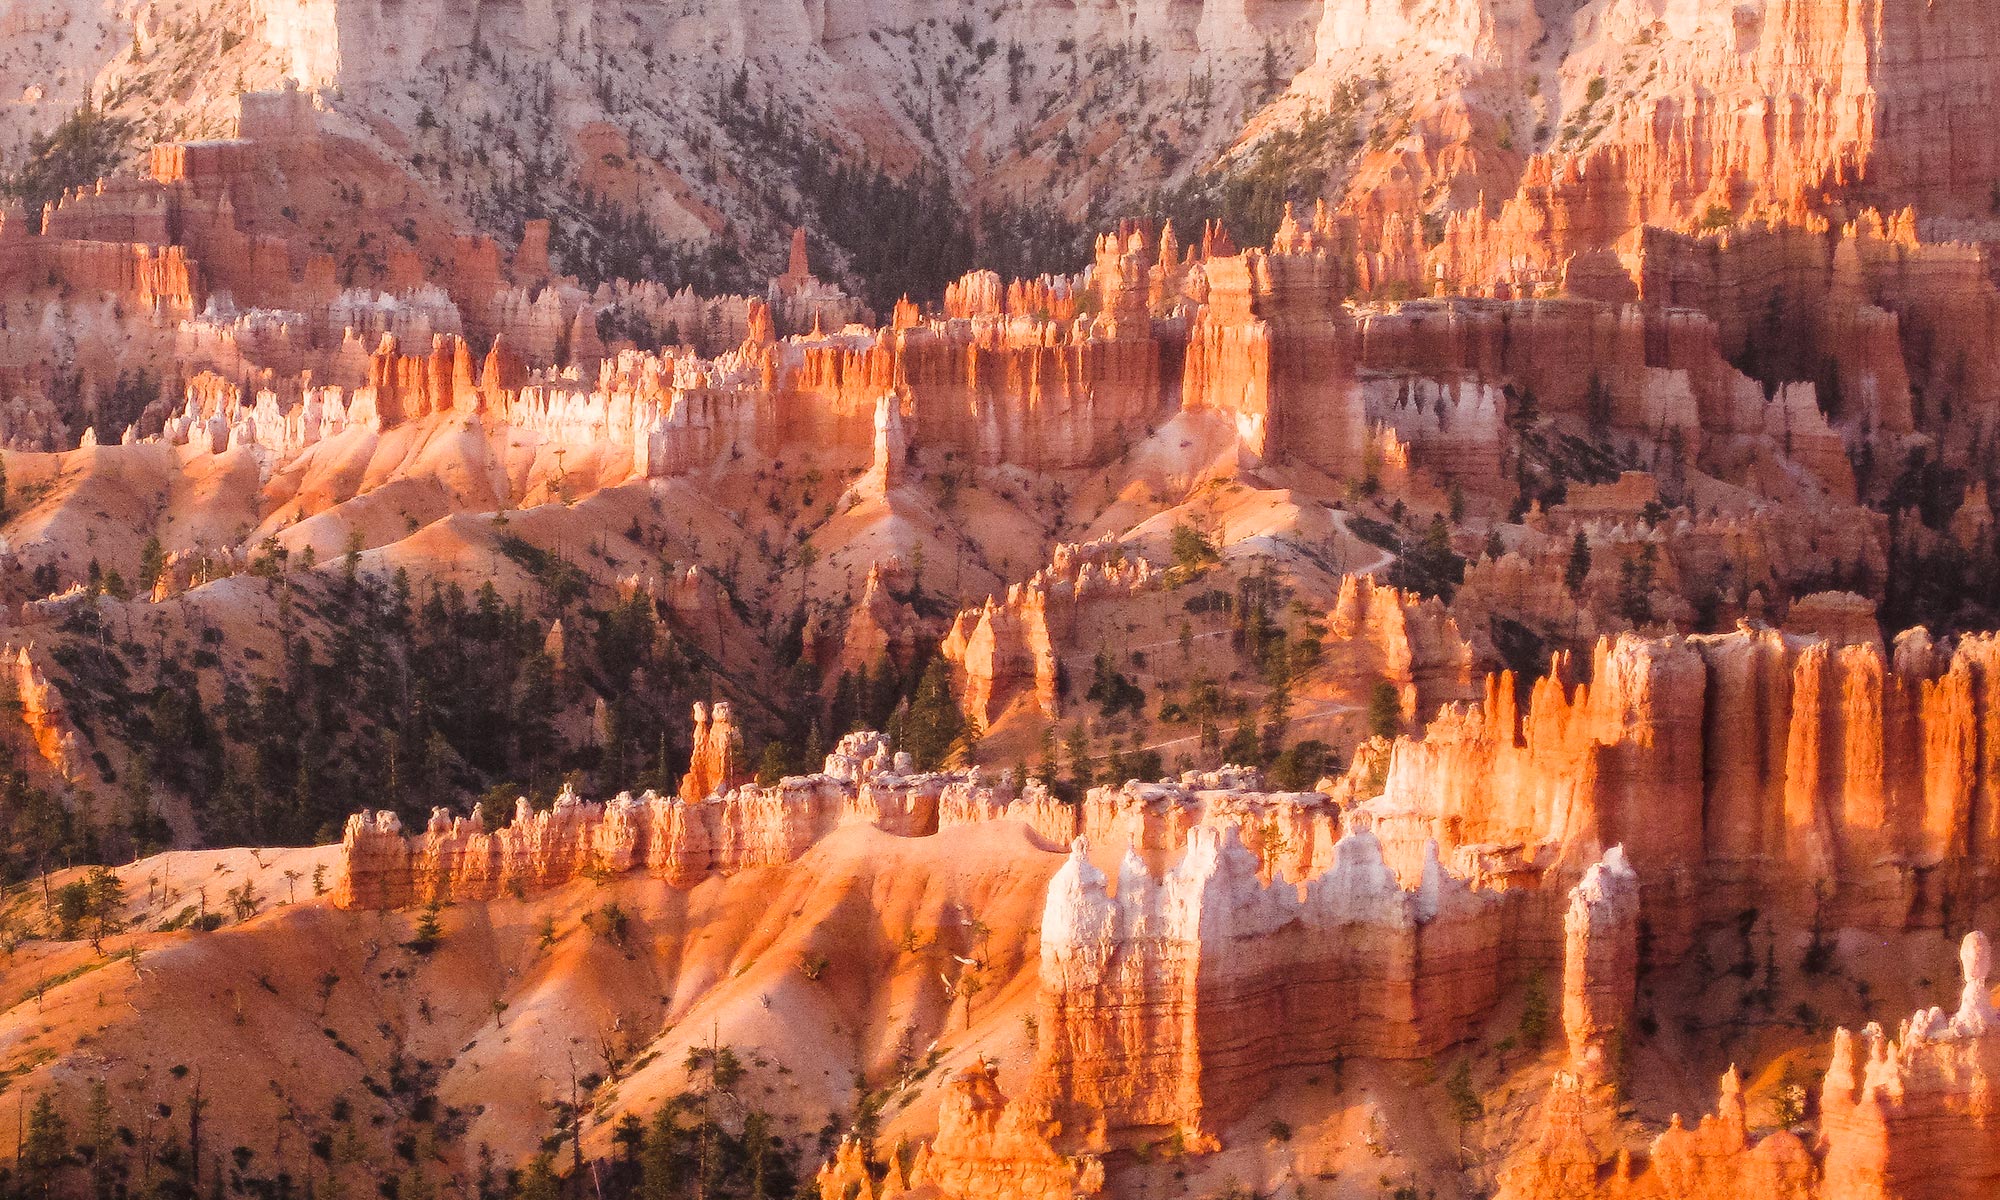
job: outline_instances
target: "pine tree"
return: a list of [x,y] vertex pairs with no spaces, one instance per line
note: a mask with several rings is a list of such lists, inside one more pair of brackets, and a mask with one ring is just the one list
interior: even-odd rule
[[442,932],[440,917],[440,902],[434,897],[423,909],[415,926],[409,948],[420,954],[429,954],[441,942]]
[[1513,421],[1518,429],[1534,426],[1540,419],[1538,398],[1531,387],[1524,387],[1519,395]]
[[963,716],[951,692],[948,663],[941,655],[934,655],[924,671],[904,722],[904,747],[908,750],[919,769],[932,770],[944,764],[964,730]]
[[1642,626],[1651,623],[1654,618],[1651,596],[1655,578],[1656,546],[1648,542],[1637,561],[1627,560],[1621,564],[1618,603],[1620,614],[1633,625]]
[[614,1127],[612,1137],[622,1178],[636,1179],[639,1166],[640,1156],[645,1140],[645,1125],[636,1114],[628,1112],[621,1117]]
[[[138,578],[139,588],[150,593],[164,568],[165,556],[163,547],[157,536],[148,538],[142,549]],[[4,484],[4,473],[0,473],[0,484]]]
[[680,1133],[676,1105],[668,1104],[656,1112],[644,1140],[640,1157],[640,1180],[637,1200],[677,1200],[681,1193],[683,1176],[677,1152]]
[[516,1200],[560,1200],[559,1185],[553,1170],[553,1155],[545,1150],[533,1158],[521,1177]]
[[1453,1113],[1461,1128],[1484,1115],[1484,1107],[1473,1085],[1469,1059],[1461,1058],[1452,1075],[1446,1080],[1446,1091]]
[[766,743],[763,749],[756,772],[756,779],[759,784],[770,786],[780,781],[787,773],[788,764],[785,750],[781,742],[775,739]]
[[93,1081],[81,1146],[88,1154],[93,1197],[97,1200],[108,1200],[112,1193],[113,1167],[112,1157],[116,1143],[115,1127],[106,1083],[101,1079]]
[[67,1123],[58,1110],[50,1093],[44,1091],[38,1097],[30,1113],[20,1157],[24,1196],[46,1198],[52,1195],[58,1173],[71,1154]]
[[1427,555],[1437,559],[1452,554],[1449,526],[1442,515],[1434,515],[1423,534],[1423,548]]
[[829,726],[837,737],[858,729],[861,718],[862,697],[866,690],[865,683],[866,669],[864,665],[862,686],[858,687],[854,674],[848,670],[843,670],[837,679],[828,712]]
[[1094,782],[1091,764],[1092,752],[1088,730],[1083,720],[1072,724],[1065,738],[1065,749],[1072,777],[1078,789],[1086,789]]
[[1533,1049],[1540,1046],[1548,1034],[1551,1021],[1551,1006],[1542,974],[1538,971],[1531,973],[1526,983],[1522,1008],[1517,1027],[1517,1038],[1523,1047]]
[[1377,683],[1371,695],[1368,711],[1369,729],[1374,736],[1394,738],[1401,732],[1402,722],[1401,702],[1396,688],[1389,681],[1384,680]]
[[1262,761],[1261,742],[1247,712],[1240,720],[1223,752],[1225,763],[1244,766],[1260,766]]
[[767,1185],[766,1181],[768,1152],[771,1140],[768,1130],[769,1119],[760,1111],[752,1110],[745,1119],[742,1135],[743,1150],[747,1160],[748,1181],[745,1200],[766,1200]]
[[1565,586],[1573,596],[1580,594],[1591,570],[1592,556],[1588,541],[1583,531],[1579,530],[1575,534],[1564,575]]
[[116,874],[103,867],[95,867],[86,878],[84,914],[94,950],[101,950],[102,939],[123,929],[124,889]]

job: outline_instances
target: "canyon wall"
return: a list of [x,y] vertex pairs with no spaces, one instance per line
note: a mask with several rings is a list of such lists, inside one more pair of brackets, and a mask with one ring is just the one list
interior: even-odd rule
[[1133,849],[1118,867],[1116,885],[1088,859],[1082,839],[1052,882],[1044,922],[1034,1101],[1060,1124],[1069,1145],[1101,1149],[1138,1135],[1175,1136],[1194,1147],[1215,1146],[1215,1134],[1270,1086],[1271,1073],[1288,1065],[1325,1063],[1345,1055],[1408,1059],[1424,1057],[1467,1036],[1472,1022],[1490,1006],[1502,982],[1502,902],[1427,861],[1419,882],[1408,888],[1396,877],[1372,833],[1353,831],[1336,842],[1329,864],[1297,882],[1260,875],[1259,859],[1244,846],[1237,823],[1191,825],[1180,862],[1157,878]]
[[1575,667],[1564,659],[1533,685],[1523,708],[1511,673],[1489,680],[1484,703],[1442,711],[1421,741],[1399,741],[1390,756],[1381,796],[1362,806],[1382,821],[1426,832],[1444,844],[1448,859],[1497,871],[1518,863],[1575,871],[1619,843],[1645,882],[1645,915],[1659,954],[1673,958],[1703,906],[1687,902],[1699,890],[1716,903],[1812,905],[1817,887],[1831,917],[1862,927],[1913,929],[1975,914],[1992,899],[1995,845],[1993,731],[1988,727],[1997,642],[1971,635],[1946,650],[1917,630],[1899,639],[1892,653],[1875,644],[1837,645],[1760,628],[1727,635],[1649,640],[1627,635],[1599,642],[1585,683],[1566,682]]
[[1361,706],[1371,701],[1374,687],[1384,683],[1394,689],[1404,721],[1417,721],[1446,704],[1475,697],[1474,648],[1460,633],[1456,619],[1441,600],[1381,584],[1371,575],[1344,575],[1326,626],[1326,635],[1318,662],[1305,674],[1299,685],[1301,695],[1332,694]]
[[[839,824],[858,821],[909,838],[970,821],[1023,819],[1050,848],[1074,839],[1042,911],[1034,1071],[1023,1099],[1009,1105],[978,1071],[957,1081],[950,1124],[902,1182],[954,1194],[1056,1194],[1085,1180],[1067,1152],[1097,1153],[1158,1140],[1209,1148],[1289,1070],[1355,1058],[1418,1061],[1467,1042],[1525,976],[1559,962],[1565,1069],[1546,1103],[1544,1140],[1506,1179],[1512,1195],[1697,1197],[1724,1179],[1760,1179],[1801,1200],[1954,1195],[1988,1184],[1994,1167],[1978,1153],[1938,1166],[1946,1139],[1990,1139],[1984,1083],[1995,1029],[1983,940],[1965,943],[1966,993],[1956,1017],[1920,1012],[1896,1037],[1839,1035],[1822,1102],[1822,1143],[1779,1132],[1752,1143],[1733,1075],[1715,1117],[1661,1133],[1648,1156],[1603,1161],[1584,1119],[1619,1078],[1642,970],[1681,959],[1698,929],[1750,908],[1887,934],[1976,918],[1992,895],[1991,683],[2000,641],[1970,636],[1944,648],[1915,631],[1886,649],[1873,638],[1746,628],[1725,636],[1605,639],[1582,682],[1580,664],[1560,656],[1521,706],[1510,675],[1489,679],[1482,703],[1448,706],[1423,737],[1367,749],[1328,793],[1270,793],[1245,769],[1093,789],[1079,810],[975,771],[914,775],[878,734],[848,735],[816,775],[724,789],[732,770],[727,710],[711,713],[683,794],[587,804],[570,795],[497,831],[439,812],[422,838],[404,838],[391,817],[359,815],[348,826],[335,902],[363,907],[491,898],[605,873],[642,871],[675,885],[797,858]],[[836,1159],[821,1182],[850,1180],[859,1151]],[[1091,859],[1092,844],[1117,854],[1112,870]]]
[[[1991,101],[2000,82],[2000,22],[1977,0],[1910,6],[1883,0],[1765,0],[1749,4],[1690,3],[1665,6],[1627,1],[1554,12],[1518,3],[1483,12],[1490,28],[1450,17],[1493,6],[1448,5],[1425,26],[1433,56],[1455,42],[1478,47],[1428,69],[1420,56],[1408,85],[1429,155],[1382,147],[1363,155],[1345,201],[1373,245],[1394,244],[1394,218],[1415,218],[1442,191],[1453,201],[1422,274],[1402,277],[1421,286],[1438,277],[1453,291],[1574,287],[1578,274],[1648,224],[1675,230],[1772,210],[1798,223],[1814,216],[1843,221],[1870,207],[1956,222],[1988,219],[2000,161],[1990,145]],[[1329,19],[1313,80],[1328,88],[1337,65],[1353,63],[1356,24]],[[1479,84],[1512,92],[1531,78],[1525,104],[1480,96]],[[1549,43],[1560,48],[1560,73],[1549,77],[1536,59]]]
[[1911,1015],[1892,1038],[1872,1023],[1857,1036],[1839,1029],[1822,1088],[1820,1128],[1826,1147],[1822,1193],[1831,1200],[1934,1200],[1991,1193],[2000,1186],[2000,1125],[1996,1125],[1996,1079],[2000,1079],[2000,1018],[1991,999],[1991,947],[1983,932],[1965,936],[1960,957],[1964,989],[1957,1010],[1949,1014],[1935,1006]]
[[[529,222],[513,255],[476,234],[391,248],[379,273],[354,277],[268,220],[267,167],[290,152],[339,163],[351,149],[332,114],[305,92],[246,95],[237,139],[158,147],[149,179],[113,178],[52,205],[45,235],[10,214],[0,228],[12,288],[74,290],[119,301],[118,337],[143,324],[170,330],[182,359],[173,390],[205,369],[273,399],[286,421],[314,395],[352,409],[372,403],[385,429],[434,415],[479,413],[557,448],[601,447],[634,476],[682,475],[747,452],[774,458],[802,446],[836,459],[866,456],[878,402],[893,396],[911,453],[1048,472],[1109,466],[1180,410],[1224,416],[1248,462],[1362,477],[1385,429],[1432,477],[1478,490],[1503,477],[1519,418],[1535,414],[1638,452],[1669,480],[1696,469],[1784,497],[1813,491],[1845,504],[1886,479],[1857,477],[1849,454],[1919,430],[1939,436],[1951,461],[1970,462],[1997,425],[1982,397],[2000,377],[2000,298],[1976,246],[1921,242],[1914,217],[1778,215],[1701,235],[1646,229],[1559,298],[1385,300],[1383,249],[1362,236],[1366,215],[1317,206],[1309,218],[1287,211],[1268,247],[1240,250],[1215,226],[1185,246],[1172,227],[1129,222],[1099,239],[1086,273],[1008,281],[976,271],[949,286],[941,314],[902,304],[884,325],[814,276],[802,246],[763,296],[702,297],[649,282],[613,281],[590,291],[552,272],[546,222]],[[1419,237],[1398,261],[1422,283],[1464,223],[1453,217],[1438,247]],[[48,345],[20,386],[46,391],[65,350]],[[189,436],[165,408],[142,418],[134,436]],[[263,440],[278,424],[261,418],[257,443],[287,457],[311,434]]]
[[1189,328],[1181,398],[1185,409],[1218,412],[1233,420],[1244,448],[1273,462],[1296,461],[1342,475],[1359,471],[1366,435],[1360,392],[1354,378],[1346,314],[1340,302],[1345,293],[1341,264],[1321,247],[1316,231],[1300,229],[1289,216],[1269,250],[1207,255],[1198,265],[1197,292],[1202,301]]

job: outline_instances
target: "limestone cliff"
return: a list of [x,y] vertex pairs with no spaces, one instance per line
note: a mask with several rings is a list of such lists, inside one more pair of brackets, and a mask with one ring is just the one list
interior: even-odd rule
[[1204,302],[1190,327],[1182,387],[1184,408],[1217,412],[1231,418],[1247,451],[1273,462],[1297,461],[1342,474],[1360,469],[1365,437],[1362,398],[1353,377],[1345,315],[1336,304],[1344,289],[1340,264],[1321,246],[1316,231],[1300,229],[1289,215],[1269,249],[1208,258],[1197,265]]
[[1892,1038],[1872,1024],[1856,1037],[1843,1028],[1837,1034],[1821,1097],[1821,1128],[1826,1147],[1824,1193],[1830,1200],[1875,1200],[1898,1196],[1919,1200],[1985,1193],[2000,1185],[2000,1163],[1994,1121],[1996,1067],[2000,1067],[2000,1018],[1991,999],[1992,950],[1984,933],[1967,933],[1961,949],[1962,997],[1954,1014],[1934,1007],[1912,1015]]
[[1327,624],[1327,635],[1320,660],[1302,683],[1302,692],[1309,695],[1325,691],[1362,706],[1368,703],[1374,686],[1385,683],[1394,689],[1405,721],[1421,722],[1444,704],[1472,699],[1474,694],[1473,647],[1460,635],[1456,621],[1440,601],[1379,584],[1372,575],[1344,576]]

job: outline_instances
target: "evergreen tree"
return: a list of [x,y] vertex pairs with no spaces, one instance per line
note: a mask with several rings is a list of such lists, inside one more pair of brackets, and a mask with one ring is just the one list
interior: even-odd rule
[[679,1128],[677,1104],[669,1103],[657,1111],[645,1136],[640,1155],[640,1176],[638,1200],[678,1200],[682,1192],[684,1176],[678,1154]]
[[743,1154],[746,1160],[746,1181],[744,1193],[745,1200],[766,1200],[769,1157],[772,1139],[769,1132],[769,1120],[762,1111],[752,1110],[745,1119],[741,1138]]
[[1525,986],[1523,1004],[1517,1027],[1517,1039],[1523,1047],[1531,1050],[1539,1047],[1548,1035],[1552,1020],[1551,1005],[1542,974],[1537,970],[1530,974]]
[[1618,603],[1620,614],[1636,627],[1646,625],[1654,619],[1651,596],[1655,578],[1657,547],[1648,542],[1637,560],[1627,560],[1621,564]]
[[435,949],[442,939],[442,930],[440,916],[440,902],[434,897],[422,910],[413,930],[413,937],[408,947],[418,953],[427,955]]
[[1245,766],[1259,766],[1262,762],[1262,747],[1249,715],[1245,714],[1238,724],[1223,752],[1224,759],[1228,763]]
[[1423,534],[1423,546],[1426,553],[1435,556],[1447,556],[1452,554],[1449,526],[1442,515],[1433,515]]
[[1572,595],[1579,595],[1587,580],[1592,564],[1592,555],[1588,541],[1583,531],[1578,529],[1574,537],[1564,574],[1565,586]]
[[20,1157],[23,1196],[45,1200],[52,1195],[61,1169],[69,1159],[71,1150],[67,1123],[58,1110],[51,1094],[45,1091],[39,1095],[29,1115]]
[[0,193],[20,200],[34,229],[39,230],[45,206],[59,199],[65,190],[95,182],[114,168],[132,129],[130,122],[106,115],[89,98],[51,131],[31,139],[13,174],[0,181]]
[[1401,702],[1396,687],[1385,679],[1377,683],[1371,694],[1368,709],[1369,728],[1372,735],[1387,738],[1394,738],[1401,732],[1402,724]]
[[933,770],[944,764],[964,730],[963,716],[951,691],[948,662],[940,655],[933,655],[926,667],[911,701],[904,725],[902,744],[909,752],[920,770]]
[[559,1185],[553,1169],[553,1157],[550,1152],[544,1151],[535,1156],[522,1174],[516,1194],[517,1200],[560,1200]]
[[[861,693],[865,691],[865,683],[859,689],[853,671],[842,670],[836,682],[828,713],[828,724],[836,737],[853,731],[859,727],[862,706]],[[865,681],[866,669],[864,665],[862,677]]]
[[1531,387],[1523,387],[1519,394],[1513,420],[1517,428],[1528,428],[1536,424],[1540,418],[1538,398]]
[[1084,721],[1074,722],[1065,737],[1065,749],[1072,779],[1079,790],[1087,789],[1093,783],[1093,773],[1091,764],[1092,752],[1089,733]]
[[766,743],[761,754],[755,776],[758,783],[767,786],[777,783],[785,776],[790,765],[783,744],[775,739]]
[[1446,1092],[1454,1115],[1461,1128],[1484,1115],[1484,1108],[1472,1081],[1469,1059],[1461,1058],[1452,1074],[1446,1081]]
[[93,1200],[108,1200],[112,1195],[116,1166],[113,1157],[117,1143],[115,1127],[106,1082],[101,1079],[92,1082],[90,1099],[80,1148],[88,1157]]
[[121,930],[123,926],[124,893],[122,884],[116,874],[102,867],[92,869],[84,881],[85,899],[83,916],[94,949],[101,950],[102,939]]
[[1192,524],[1180,523],[1172,529],[1171,538],[1172,566],[1183,575],[1191,575],[1210,565],[1220,562],[1219,551],[1213,539]]

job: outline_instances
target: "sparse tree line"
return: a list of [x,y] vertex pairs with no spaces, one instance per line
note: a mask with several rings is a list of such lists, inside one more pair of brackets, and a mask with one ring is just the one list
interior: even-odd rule
[[[857,1079],[853,1111],[833,1112],[814,1133],[786,1137],[771,1114],[752,1102],[752,1072],[766,1095],[791,1071],[754,1053],[746,1059],[728,1044],[691,1046],[683,1064],[688,1083],[647,1114],[629,1111],[610,1127],[606,1154],[587,1153],[579,1115],[589,1120],[593,1094],[613,1080],[598,1072],[549,1082],[548,1131],[524,1161],[506,1163],[488,1144],[466,1145],[470,1113],[443,1104],[437,1097],[438,1066],[394,1052],[362,1076],[361,1095],[338,1094],[323,1112],[294,1112],[286,1121],[305,1137],[277,1137],[273,1151],[220,1143],[211,1109],[215,1098],[198,1073],[178,1064],[159,1079],[113,1086],[104,1079],[17,1095],[13,1153],[0,1152],[0,1199],[16,1200],[362,1200],[817,1200],[812,1174],[845,1133],[862,1136],[878,1172],[887,1166],[871,1152],[885,1095]],[[329,1028],[335,1054],[360,1055]]]
[[[100,748],[91,756],[102,785],[121,797],[122,821],[94,826],[85,815],[101,806],[50,795],[17,771],[0,782],[0,834],[7,835],[14,879],[42,868],[161,848],[169,839],[156,794],[163,788],[190,798],[210,844],[300,844],[337,838],[346,815],[365,806],[393,808],[414,820],[443,799],[486,797],[510,814],[515,793],[549,801],[565,780],[608,793],[628,787],[671,787],[687,762],[685,711],[707,680],[697,654],[669,632],[650,598],[642,594],[598,609],[585,602],[576,569],[551,557],[543,563],[546,605],[542,613],[503,599],[489,583],[470,597],[454,584],[418,597],[405,572],[385,580],[349,569],[338,574],[293,572],[277,550],[252,568],[266,577],[282,652],[275,663],[232,645],[229,631],[202,627],[191,649],[137,623],[113,629],[96,605],[78,604],[66,615],[54,657],[69,677],[63,693],[73,721],[90,744],[109,734],[135,752],[121,771]],[[550,629],[557,618],[565,622],[560,659],[551,650]],[[605,708],[594,720],[565,721],[565,713],[589,712],[599,696]]]

